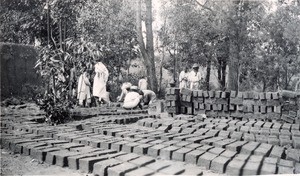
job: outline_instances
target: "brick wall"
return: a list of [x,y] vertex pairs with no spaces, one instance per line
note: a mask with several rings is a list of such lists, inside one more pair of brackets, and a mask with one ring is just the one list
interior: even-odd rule
[[280,120],[291,123],[298,122],[300,121],[300,93],[288,91],[274,92],[256,92],[252,91],[246,92],[237,92],[233,91],[229,92],[215,91],[208,91],[183,89],[180,93],[179,88],[168,88],[166,98],[167,113],[182,114],[205,114],[210,117],[230,117],[253,120],[259,119],[266,120]]

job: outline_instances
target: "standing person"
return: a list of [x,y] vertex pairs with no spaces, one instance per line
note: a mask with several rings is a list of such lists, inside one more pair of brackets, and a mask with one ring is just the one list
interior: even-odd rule
[[87,69],[85,65],[82,70],[83,70],[83,72],[80,76],[78,81],[77,98],[79,101],[79,105],[85,107],[86,105],[89,106],[91,102],[91,96],[90,87],[91,85],[89,79],[89,72],[88,74]]
[[197,64],[193,64],[192,69],[193,70],[189,73],[188,78],[188,79],[190,83],[190,87],[188,88],[193,89],[199,89],[200,87],[200,82],[202,78],[202,76],[199,71],[199,65]]
[[179,87],[181,91],[183,88],[187,88],[188,86],[188,70],[187,66],[185,66],[183,71],[180,72],[179,79]]
[[148,82],[147,81],[147,77],[145,77],[147,76],[143,77],[139,80],[138,87],[140,90],[147,90]]
[[102,103],[103,99],[106,99],[107,95],[106,86],[108,79],[109,74],[108,70],[105,65],[101,62],[99,61],[95,66],[95,73],[96,73],[94,77],[93,86],[93,95],[95,98],[96,105],[99,107],[101,101]]

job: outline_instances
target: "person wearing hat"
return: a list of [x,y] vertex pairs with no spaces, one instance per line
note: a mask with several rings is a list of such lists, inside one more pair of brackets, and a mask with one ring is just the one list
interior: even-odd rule
[[150,90],[141,90],[143,95],[143,105],[151,105],[156,99],[156,95],[154,91]]
[[140,94],[137,86],[131,86],[129,91],[126,95],[124,99],[123,108],[126,109],[134,109],[138,107],[141,109],[142,109],[141,101],[143,97],[144,96]]
[[202,78],[202,76],[200,72],[199,71],[199,65],[195,63],[194,65],[193,63],[192,70],[189,74],[188,79],[190,83],[190,87],[188,88],[193,89],[199,89],[200,87],[200,82]]

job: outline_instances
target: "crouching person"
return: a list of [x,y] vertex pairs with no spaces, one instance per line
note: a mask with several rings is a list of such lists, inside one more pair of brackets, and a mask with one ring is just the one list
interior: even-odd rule
[[138,106],[141,110],[142,108],[141,101],[143,96],[139,93],[138,92],[138,87],[136,86],[131,86],[130,90],[129,91],[126,95],[124,99],[123,108],[126,109],[136,109]]
[[144,104],[143,104],[144,106],[151,105],[156,99],[156,95],[154,91],[150,90],[142,90],[143,94],[143,100]]

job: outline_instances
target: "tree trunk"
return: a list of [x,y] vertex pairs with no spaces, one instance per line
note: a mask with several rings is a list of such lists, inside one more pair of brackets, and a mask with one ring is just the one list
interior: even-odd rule
[[159,96],[162,96],[162,83],[163,69],[163,63],[165,55],[165,47],[163,47],[162,56],[162,57],[159,69],[160,69],[159,85]]
[[210,90],[210,84],[209,86],[210,79],[211,65],[211,59],[210,58],[206,58],[208,59],[207,62],[206,77],[205,81],[206,85],[206,90]]
[[156,92],[157,92],[157,81],[155,68],[154,55],[153,37],[152,24],[152,0],[146,0],[146,47],[143,40],[142,29],[141,8],[141,0],[138,0],[137,17],[137,23],[136,28],[137,26],[137,32],[138,36],[137,37],[140,48],[141,53],[143,58],[147,73],[148,81],[150,89]]
[[59,24],[59,39],[60,49],[63,50],[62,42],[63,38],[62,40],[63,33],[62,28],[62,21],[60,17],[59,21],[58,26]]

